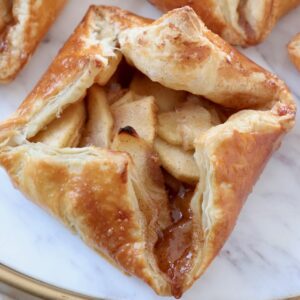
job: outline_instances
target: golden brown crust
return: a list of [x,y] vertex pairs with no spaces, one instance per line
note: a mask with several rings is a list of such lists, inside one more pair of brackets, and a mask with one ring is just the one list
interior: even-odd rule
[[300,33],[297,35],[296,35],[288,45],[288,50],[289,56],[291,60],[300,72]]
[[[29,0],[13,0],[11,4],[6,6],[6,22],[0,23],[0,83],[8,82],[14,79],[26,63],[43,37],[50,27],[65,4],[67,0],[43,0],[39,1]],[[4,0],[7,4],[12,1]]]
[[[141,278],[161,294],[170,294],[170,288],[164,275],[157,266],[152,249],[156,240],[156,235],[151,239],[146,234],[146,228],[151,227],[145,218],[134,188],[136,171],[128,155],[91,148],[58,150],[54,147],[45,148],[43,144],[28,144],[28,139],[34,136],[55,118],[58,112],[83,98],[87,89],[100,80],[105,84],[109,79],[108,74],[114,74],[110,70],[116,68],[114,61],[120,62],[122,55],[116,51],[116,37],[120,30],[135,25],[147,24],[149,21],[116,8],[92,6],[84,19],[67,42],[54,61],[32,92],[22,104],[12,118],[1,124],[0,143],[7,146],[0,156],[1,163],[7,170],[16,186],[29,198],[45,208],[79,234],[88,244],[128,273]],[[156,224],[158,215],[153,217],[152,223]],[[97,30],[101,30],[101,37],[97,36]],[[62,190],[62,182],[68,182]],[[51,197],[45,196],[51,191]],[[103,173],[98,171],[103,167]]]
[[263,41],[275,25],[279,18],[300,4],[300,0],[288,0],[284,1],[278,0],[273,1],[269,0],[257,0],[251,1],[239,0],[237,1],[213,0],[148,0],[162,10],[167,11],[187,5],[192,7],[210,29],[221,36],[230,43],[235,45],[248,46],[257,44]]
[[148,224],[139,207],[137,196],[134,190],[132,177],[134,173],[134,168],[128,155],[97,148],[72,149],[68,148],[60,150],[54,148],[49,150],[49,147],[42,144],[31,144],[10,148],[0,154],[0,161],[10,175],[13,182],[26,196],[58,218],[71,229],[79,234],[86,243],[106,257],[108,257],[121,268],[130,274],[140,277],[155,289],[163,294],[169,293],[167,284],[161,279],[163,275],[156,266],[152,268],[149,262],[153,255],[147,248],[145,234]]
[[119,37],[121,49],[127,60],[152,80],[175,90],[184,90],[194,94],[200,95],[224,106],[238,109],[262,105],[277,97],[285,86],[277,78],[242,55],[218,36],[210,32],[190,7],[184,7],[169,12],[151,25],[122,31]]
[[[59,53],[47,71],[42,77],[35,87],[18,109],[14,116],[6,122],[1,124],[0,137],[0,144],[3,137],[15,136],[16,132],[27,124],[26,132],[21,132],[28,138],[33,136],[47,123],[54,118],[55,113],[64,106],[76,101],[84,96],[86,89],[90,87],[99,73],[104,77],[107,77],[107,73],[111,73],[111,69],[116,67],[112,61],[120,61],[121,54],[113,49],[116,43],[115,38],[119,31],[123,28],[147,23],[148,19],[139,18],[128,12],[123,11],[108,7],[101,9],[101,7],[91,6],[85,17],[81,23],[76,29]],[[28,126],[29,120],[33,121],[34,117],[46,110],[57,101],[59,107],[54,108],[52,113],[47,113],[48,117],[37,128]],[[111,31],[104,31],[100,38],[105,38],[106,34],[111,39],[111,43],[107,45],[106,42],[100,43],[97,37],[97,29],[103,26],[109,27],[110,24],[115,24]],[[99,18],[103,23],[98,24],[99,27],[94,28],[93,23]],[[60,97],[64,97],[64,101],[60,101]],[[10,130],[11,134],[6,133]]]
[[[206,181],[201,183],[199,188],[205,196],[201,204],[194,198],[193,212],[197,215],[198,211],[202,211],[202,223],[205,233],[204,242],[198,237],[195,230],[194,247],[201,250],[195,258],[193,275],[197,277],[203,273],[211,261],[219,251],[234,227],[239,214],[244,202],[251,191],[253,186],[259,177],[268,160],[274,151],[279,147],[282,137],[286,131],[285,127],[280,122],[284,120],[285,116],[276,115],[270,112],[242,111],[235,116],[229,119],[225,124],[215,127],[198,140],[196,148],[196,158],[200,171],[200,178],[206,178]],[[190,276],[187,280],[187,287],[196,279]],[[200,226],[200,223],[193,226]],[[194,218],[195,222],[198,218]]]
[[[29,198],[49,211],[81,236],[84,241],[126,272],[139,277],[146,282],[160,295],[169,295],[173,292],[177,296],[188,289],[204,271],[223,245],[232,230],[242,206],[271,154],[279,145],[282,138],[294,125],[296,108],[292,97],[284,83],[243,56],[207,29],[190,8],[177,9],[154,22],[111,7],[93,6],[35,88],[12,117],[0,124],[0,164],[6,169],[14,184]],[[188,267],[175,283],[159,269],[154,252],[156,242],[164,229],[169,228],[169,211],[159,159],[153,148],[153,135],[148,140],[138,136],[138,131],[128,126],[116,132],[112,146],[116,151],[92,147],[60,149],[40,143],[29,143],[31,139],[50,123],[67,107],[81,100],[94,83],[105,85],[116,70],[122,56],[150,78],[169,88],[206,96],[211,101],[240,111],[231,115],[225,123],[207,128],[194,141],[196,167],[200,178],[190,204],[192,237]],[[151,111],[148,128],[156,127]]]

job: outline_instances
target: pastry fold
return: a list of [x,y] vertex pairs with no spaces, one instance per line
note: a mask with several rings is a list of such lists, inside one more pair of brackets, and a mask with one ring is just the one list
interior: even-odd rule
[[45,34],[54,21],[66,2],[66,0],[43,0],[39,1],[31,0],[1,0],[0,5],[0,83],[5,83],[14,79],[26,63]]
[[[205,270],[224,244],[233,228],[243,204],[273,151],[277,149],[283,137],[294,125],[296,107],[292,97],[284,83],[240,54],[216,35],[209,31],[191,8],[186,7],[172,11],[156,21],[146,19],[114,7],[92,6],[81,23],[59,53],[48,70],[31,93],[12,117],[0,124],[0,163],[6,170],[15,186],[30,199],[47,210],[80,236],[90,246],[126,273],[137,276],[148,284],[159,294],[180,297]],[[181,125],[175,130],[185,133],[172,145],[159,134],[157,116],[170,112],[179,113]],[[123,80],[127,80],[130,72],[120,72],[125,62],[148,77],[134,76],[131,92],[115,90],[120,84],[115,80],[123,74]],[[175,164],[166,158],[169,168],[164,167],[165,149],[171,148]],[[197,108],[202,119],[198,120],[196,113],[189,117],[189,107]],[[147,93],[142,87],[138,95],[134,91],[147,79]],[[185,159],[194,167],[193,173],[184,163]],[[74,138],[70,140],[70,130],[74,130]],[[172,104],[162,106],[164,99]],[[171,113],[172,123],[178,121]],[[86,108],[82,108],[82,101],[87,102]],[[178,188],[174,196],[170,191]],[[185,103],[181,97],[189,97]],[[58,142],[54,137],[62,135]]]
[[206,24],[209,29],[218,34],[230,43],[234,45],[249,46],[257,44],[263,41],[281,17],[300,4],[300,0],[277,0],[273,1],[267,0],[250,0],[252,1],[238,0],[231,1],[225,0],[195,0],[191,1],[187,0],[148,0],[162,10],[167,11],[187,5],[191,6]]
[[288,45],[288,50],[289,56],[291,60],[300,72],[300,33],[297,35],[296,35]]

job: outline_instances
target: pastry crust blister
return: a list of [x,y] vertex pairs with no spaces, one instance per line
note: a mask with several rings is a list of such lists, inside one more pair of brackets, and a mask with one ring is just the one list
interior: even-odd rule
[[14,184],[30,199],[50,212],[80,236],[86,243],[123,270],[144,280],[159,294],[181,296],[204,271],[222,247],[232,230],[244,201],[272,153],[279,145],[283,135],[293,127],[295,115],[295,104],[284,83],[243,56],[206,28],[191,8],[186,7],[172,11],[155,22],[112,7],[92,6],[84,19],[64,46],[36,87],[11,118],[0,125],[0,163],[6,169]]
[[248,46],[257,44],[263,41],[281,17],[300,4],[300,0],[276,0],[272,1],[268,0],[253,0],[249,1],[241,0],[234,0],[232,1],[224,0],[148,0],[162,10],[167,11],[187,5],[191,6],[211,30],[219,35],[230,43],[234,45]]
[[43,0],[39,1],[29,0],[1,0],[0,5],[0,83],[8,82],[14,79],[33,53],[35,49],[54,21],[62,8],[66,2],[66,0]]

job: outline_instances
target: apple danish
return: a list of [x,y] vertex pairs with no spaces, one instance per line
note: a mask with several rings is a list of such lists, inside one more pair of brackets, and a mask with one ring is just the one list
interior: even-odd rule
[[21,70],[33,53],[35,49],[54,21],[67,0],[42,0],[38,1],[30,0],[0,0],[0,83],[5,83],[14,79]]
[[220,250],[233,229],[243,204],[271,155],[278,147],[283,137],[294,125],[295,103],[285,84],[276,77],[249,60],[208,29],[191,8],[185,7],[171,11],[156,21],[143,18],[114,7],[92,6],[81,23],[59,53],[48,70],[31,93],[11,118],[0,124],[0,163],[6,170],[15,186],[27,197],[48,211],[81,237],[90,246],[112,263],[129,274],[137,276],[148,284],[159,294],[180,297],[205,270]]
[[299,34],[295,36],[289,44],[288,47],[288,52],[291,60],[300,72],[300,32]]
[[148,0],[162,10],[166,11],[188,5],[192,7],[210,29],[222,37],[230,43],[234,45],[249,46],[257,44],[263,41],[281,17],[300,4],[300,0],[276,0],[272,1],[268,0],[236,0],[232,1],[224,0]]

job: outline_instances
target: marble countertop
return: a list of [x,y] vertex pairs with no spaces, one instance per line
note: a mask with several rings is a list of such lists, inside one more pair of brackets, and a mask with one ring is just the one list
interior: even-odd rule
[[[184,300],[200,299],[209,300],[264,300],[279,299],[300,295],[300,121],[290,135],[286,137],[282,146],[270,161],[248,200],[241,214],[234,231],[222,250],[206,272],[183,297]],[[129,300],[141,299],[145,300],[164,299],[155,295],[153,291],[137,279],[125,276],[87,247],[78,237],[73,235],[58,222],[43,211],[25,199],[18,191],[14,190],[4,171],[0,169],[0,262],[36,278],[75,291],[103,298]],[[39,48],[28,65],[15,82],[6,86],[0,86],[0,119],[4,119],[16,109],[46,69],[59,49],[81,19],[90,4],[104,4],[117,5],[134,11],[148,17],[156,17],[161,14],[143,0],[110,0],[105,1],[89,0],[70,0],[68,5]],[[273,32],[262,45],[242,51],[248,56],[268,69],[273,71],[285,80],[297,98],[300,99],[300,75],[288,60],[285,44],[300,30],[300,8],[287,15],[278,25]]]

